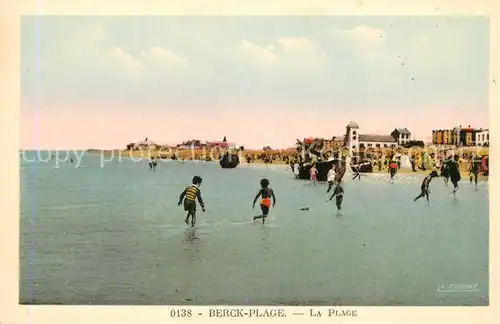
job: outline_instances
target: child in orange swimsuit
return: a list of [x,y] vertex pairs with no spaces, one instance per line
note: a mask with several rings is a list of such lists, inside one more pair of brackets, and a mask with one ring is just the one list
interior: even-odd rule
[[262,219],[263,224],[268,215],[271,204],[271,197],[273,201],[272,204],[273,208],[276,202],[276,198],[273,190],[269,186],[269,180],[265,179],[260,180],[261,189],[255,197],[253,201],[253,208],[255,208],[255,204],[258,198],[261,197],[260,206],[263,214],[254,217],[254,221],[258,219]]

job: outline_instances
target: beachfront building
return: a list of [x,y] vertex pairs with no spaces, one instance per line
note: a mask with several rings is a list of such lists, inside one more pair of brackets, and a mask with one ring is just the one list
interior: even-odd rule
[[462,127],[461,125],[450,130],[442,129],[432,131],[432,144],[437,145],[443,145],[460,147],[463,146],[478,146],[489,145],[489,130],[484,130],[481,128],[477,129],[470,126],[466,127]]
[[393,135],[377,135],[359,134],[359,126],[356,122],[352,121],[346,126],[345,144],[351,154],[354,151],[358,151],[361,147],[361,149],[368,148],[393,148],[399,146],[398,140]]
[[359,148],[388,148],[392,147],[393,148],[399,145],[397,141],[393,136],[389,135],[368,135],[360,134],[359,137]]
[[213,148],[228,149],[232,149],[236,148],[236,144],[235,143],[231,143],[224,141],[211,141],[206,143],[207,148]]
[[156,149],[160,146],[158,144],[154,142],[147,139],[146,140],[134,143],[132,143],[128,145],[127,146],[128,149],[139,150],[143,150]]
[[433,130],[432,133],[432,144],[439,145],[454,145],[456,136],[452,129],[450,130],[440,129],[438,130]]
[[479,146],[489,146],[489,130],[487,129],[480,129],[475,133],[475,137],[476,145]]
[[398,145],[403,145],[411,141],[411,132],[406,128],[396,128],[391,134],[392,137],[397,141]]
[[200,149],[206,145],[207,144],[203,141],[195,139],[191,140],[185,141],[180,144],[177,145],[177,148],[182,149]]
[[474,146],[476,145],[475,140],[475,134],[477,130],[469,126],[465,128],[461,126],[453,128],[454,138],[454,145],[459,146]]

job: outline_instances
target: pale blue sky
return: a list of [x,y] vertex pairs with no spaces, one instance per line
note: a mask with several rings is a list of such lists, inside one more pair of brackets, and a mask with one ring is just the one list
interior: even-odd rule
[[[409,127],[419,137],[428,136],[433,128],[444,128],[466,123],[481,127],[488,127],[488,85],[489,23],[485,17],[385,17],[355,16],[323,17],[247,16],[233,17],[134,16],[76,16],[54,17],[23,17],[21,35],[22,115],[29,125],[45,123],[51,128],[65,116],[77,114],[82,122],[97,114],[106,119],[119,112],[125,123],[130,123],[140,110],[141,122],[135,119],[141,135],[152,122],[148,119],[168,118],[171,123],[176,117],[189,115],[192,120],[197,113],[226,114],[233,125],[241,118],[255,124],[267,112],[285,118],[279,121],[280,127],[297,129],[295,132],[273,132],[272,138],[282,136],[280,140],[266,140],[266,144],[282,145],[293,144],[294,138],[314,132],[314,127],[299,131],[291,119],[304,118],[312,113],[319,119],[332,118],[340,123],[333,130],[318,122],[318,136],[339,135],[343,130],[339,125],[350,120],[357,120],[369,132],[380,131],[377,127],[366,125],[378,116],[383,127]],[[191,137],[189,133],[179,134],[181,129],[152,132],[161,142]],[[259,145],[256,140],[234,131],[236,140]],[[47,136],[46,145],[58,145],[56,136]],[[38,116],[33,118],[34,104],[38,102]],[[29,135],[24,142],[30,142],[33,135]]]

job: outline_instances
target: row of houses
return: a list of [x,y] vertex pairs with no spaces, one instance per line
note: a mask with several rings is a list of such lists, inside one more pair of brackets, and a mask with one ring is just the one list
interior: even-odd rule
[[222,141],[205,141],[196,139],[185,141],[180,144],[174,145],[167,145],[157,144],[156,142],[148,140],[148,137],[143,141],[128,144],[127,147],[128,150],[150,150],[171,148],[186,149],[201,149],[205,148],[210,149],[214,148],[229,149],[233,149],[237,146],[233,143],[227,142],[225,136]]
[[440,129],[432,131],[432,143],[435,145],[450,145],[459,147],[466,146],[489,146],[489,130],[480,128],[474,128],[469,125],[468,127],[462,127],[461,125],[452,129]]
[[236,144],[235,143],[231,143],[224,140],[222,141],[212,141],[194,140],[190,140],[177,145],[177,148],[182,149],[201,149],[205,148],[210,149],[215,148],[228,149],[232,149],[236,148]]

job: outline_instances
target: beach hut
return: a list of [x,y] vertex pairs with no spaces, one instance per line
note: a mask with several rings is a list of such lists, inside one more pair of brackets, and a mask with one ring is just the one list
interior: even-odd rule
[[411,160],[410,162],[410,157],[407,155],[402,155],[400,161],[400,169],[405,169],[410,170],[412,169]]

